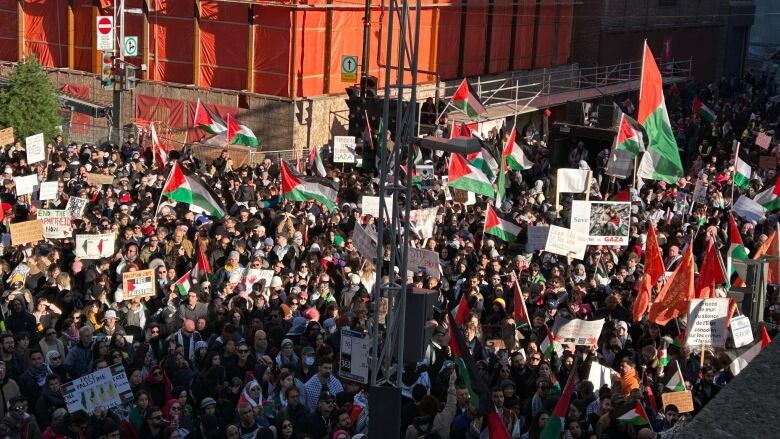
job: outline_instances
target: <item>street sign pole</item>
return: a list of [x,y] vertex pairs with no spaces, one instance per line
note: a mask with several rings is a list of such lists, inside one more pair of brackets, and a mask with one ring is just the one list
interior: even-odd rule
[[114,45],[117,49],[118,70],[121,76],[119,81],[114,80],[113,103],[113,117],[112,124],[115,131],[115,137],[109,136],[115,138],[117,144],[121,144],[123,123],[122,118],[122,104],[123,98],[122,93],[124,86],[124,71],[125,67],[124,56],[124,40],[125,34],[124,15],[124,0],[115,0],[113,12],[115,26],[119,28],[117,33],[116,28],[114,34],[115,40]]

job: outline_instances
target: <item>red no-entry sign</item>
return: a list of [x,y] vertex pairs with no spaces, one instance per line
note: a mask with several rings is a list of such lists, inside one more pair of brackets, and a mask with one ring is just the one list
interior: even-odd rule
[[111,17],[99,17],[97,25],[98,32],[103,35],[107,35],[111,33],[113,28],[113,21]]
[[98,16],[96,23],[96,42],[97,50],[104,51],[114,51],[114,23],[113,16]]

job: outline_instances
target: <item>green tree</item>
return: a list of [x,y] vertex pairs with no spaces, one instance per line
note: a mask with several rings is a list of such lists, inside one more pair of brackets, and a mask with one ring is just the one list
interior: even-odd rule
[[51,139],[58,133],[56,126],[62,123],[59,111],[58,93],[36,58],[29,57],[19,62],[8,78],[8,84],[0,89],[0,128],[13,126],[16,140],[23,139],[28,136],[43,132],[46,140]]

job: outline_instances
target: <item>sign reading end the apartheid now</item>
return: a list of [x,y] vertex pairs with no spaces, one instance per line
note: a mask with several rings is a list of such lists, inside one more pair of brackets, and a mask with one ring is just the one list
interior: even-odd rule
[[72,224],[70,216],[66,210],[52,210],[42,209],[37,211],[37,219],[42,223],[43,229],[43,237],[50,239],[61,239],[70,237],[72,233]]
[[741,315],[742,316],[733,317],[730,323],[730,328],[734,342],[736,348],[742,347],[751,344],[754,339],[752,331],[751,323],[748,317]]
[[101,369],[77,379],[63,384],[62,389],[65,404],[69,413],[81,411],[91,414],[98,409],[107,410],[133,400],[133,393],[131,389],[123,365],[113,365]]
[[42,226],[40,221],[36,220],[10,224],[10,232],[12,245],[20,245],[38,242],[44,239]]
[[153,296],[155,295],[155,273],[153,269],[147,269],[131,272],[125,272],[122,277],[124,296],[125,300],[135,298]]
[[716,298],[714,299],[692,299],[689,306],[687,336],[686,343],[690,346],[703,346],[724,347],[726,342],[727,337],[725,324],[728,310],[728,298]]

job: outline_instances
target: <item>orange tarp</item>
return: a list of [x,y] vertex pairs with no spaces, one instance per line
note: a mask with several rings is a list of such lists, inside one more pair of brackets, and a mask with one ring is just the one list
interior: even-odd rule
[[24,55],[33,55],[37,57],[42,65],[46,67],[62,67],[67,66],[67,6],[65,1],[26,0],[23,7],[25,14],[24,28],[25,40]]
[[249,28],[248,23],[248,5],[210,1],[201,1],[200,70],[200,81],[199,85],[203,86],[239,90],[246,88],[247,66],[247,45]]
[[[71,119],[70,132],[76,134],[88,134],[93,124],[93,118],[90,116],[76,112],[72,112]],[[92,97],[92,90],[88,86],[67,84],[62,87],[62,92],[85,100],[90,100]]]
[[[512,8],[511,4],[505,5],[496,4],[493,9],[493,15],[488,19],[492,19],[492,24],[488,30],[491,34],[490,47],[490,54],[489,73],[499,73],[507,71],[509,66],[509,60],[511,39],[512,15]],[[503,2],[508,4],[507,0]]]
[[484,73],[485,57],[485,50],[487,23],[487,0],[469,0],[466,18],[466,24],[465,35],[463,43],[463,76],[476,76]]
[[195,6],[193,2],[170,0],[152,0],[154,12],[149,14],[150,32],[149,49],[152,55],[150,59],[150,79],[188,84],[192,84],[193,56],[194,16]]
[[[169,129],[176,131],[187,129],[187,141],[191,142],[199,140],[205,137],[205,133],[200,130],[193,127],[194,115],[196,103],[177,99],[162,98],[153,96],[143,95],[136,95],[135,103],[134,118],[153,122],[156,121],[163,121]],[[225,119],[229,113],[233,118],[238,115],[239,108],[218,105],[204,104],[207,108]]]
[[254,92],[279,96],[288,96],[289,91],[290,47],[291,25],[291,13],[288,9],[264,6],[254,6],[254,55],[253,66]]

